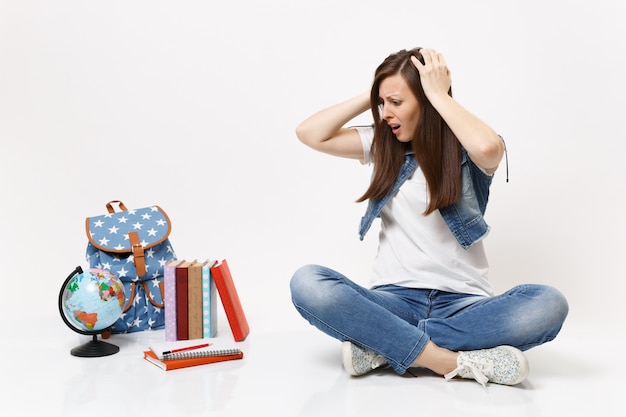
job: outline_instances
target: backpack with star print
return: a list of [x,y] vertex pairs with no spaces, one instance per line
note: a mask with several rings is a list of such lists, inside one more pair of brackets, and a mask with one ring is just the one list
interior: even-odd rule
[[[158,205],[130,210],[119,200],[113,200],[106,204],[107,214],[86,218],[86,231],[88,239],[86,257],[90,267],[108,270],[115,275],[123,282],[126,302],[121,316],[110,329],[110,333],[125,333],[164,328],[165,322],[163,289],[164,265],[171,260],[177,258],[169,240],[171,224],[167,215]],[[114,204],[118,205],[119,211],[115,211]]]

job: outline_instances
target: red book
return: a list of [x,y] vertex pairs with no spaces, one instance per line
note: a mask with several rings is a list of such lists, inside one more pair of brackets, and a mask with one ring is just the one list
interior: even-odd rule
[[185,261],[177,266],[175,271],[176,283],[176,322],[177,340],[189,340],[188,321],[188,268],[191,264],[191,262]]
[[211,268],[211,272],[223,306],[234,337],[235,341],[241,341],[245,339],[249,333],[249,326],[245,315],[226,260],[222,260]]

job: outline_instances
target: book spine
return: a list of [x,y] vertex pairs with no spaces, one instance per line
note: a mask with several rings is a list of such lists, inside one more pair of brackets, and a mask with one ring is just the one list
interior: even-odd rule
[[202,326],[202,272],[201,270],[202,264],[196,261],[195,261],[189,266],[188,273],[188,339],[200,339],[203,337]]
[[165,341],[173,341],[177,340],[176,321],[176,279],[175,274],[176,266],[183,261],[169,261],[164,267],[164,306],[165,328]]
[[211,272],[213,277],[235,341],[241,341],[245,339],[249,333],[249,326],[240,301],[227,261],[223,260],[221,263],[211,268]]
[[217,334],[217,317],[216,288],[211,273],[210,268],[214,265],[215,261],[206,261],[202,267],[202,313],[203,337],[208,338],[214,338]]
[[188,270],[189,262],[185,262],[176,267],[176,308],[177,336],[177,340],[188,340],[189,336],[188,329]]

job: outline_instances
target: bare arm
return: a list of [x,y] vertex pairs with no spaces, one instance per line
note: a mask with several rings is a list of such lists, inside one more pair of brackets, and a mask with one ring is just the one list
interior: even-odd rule
[[369,91],[355,97],[322,110],[312,115],[297,126],[296,133],[299,140],[306,145],[321,152],[336,156],[361,160],[364,156],[360,137],[356,130],[342,127],[352,119],[370,108]]
[[442,55],[431,49],[422,49],[421,52],[424,58],[425,64],[421,64],[415,57],[410,58],[420,73],[423,88],[428,99],[446,122],[463,146],[467,150],[472,161],[490,173],[495,172],[502,158],[504,150],[504,143],[494,130],[463,107],[455,100],[447,94],[451,81],[450,74]]

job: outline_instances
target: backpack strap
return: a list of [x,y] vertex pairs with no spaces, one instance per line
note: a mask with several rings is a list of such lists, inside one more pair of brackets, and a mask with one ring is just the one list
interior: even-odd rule
[[126,211],[128,210],[121,200],[112,200],[106,204],[106,206],[108,213],[115,213],[115,208],[114,210],[113,204],[117,203],[120,210],[122,211]]
[[123,307],[123,312],[125,313],[129,310],[132,305],[134,301],[135,295],[135,288],[136,284],[135,282],[131,282],[130,284],[131,289],[131,293],[128,297],[128,300],[127,304]]
[[[150,294],[150,292],[148,286],[147,281],[140,282],[144,288],[144,290],[146,294],[146,296],[152,305],[159,308],[163,308],[164,306],[164,302],[160,303],[157,303]],[[161,295],[161,299],[164,300],[164,287],[162,282],[159,282],[159,287]]]
[[143,247],[139,239],[138,233],[134,231],[128,233],[129,239],[132,246],[132,250],[134,261],[135,266],[138,277],[141,277],[146,274],[146,270],[145,257]]

